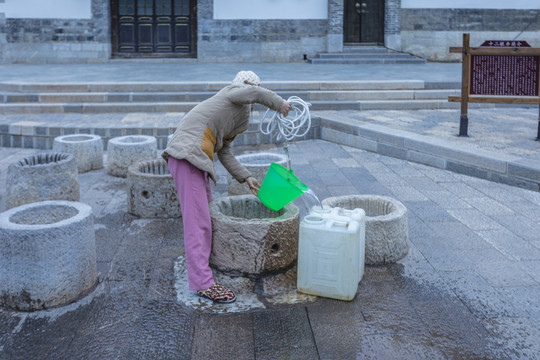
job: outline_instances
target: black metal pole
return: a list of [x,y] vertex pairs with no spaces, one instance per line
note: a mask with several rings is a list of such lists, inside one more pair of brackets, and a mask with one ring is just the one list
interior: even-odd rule
[[471,58],[469,50],[470,40],[470,34],[464,32],[463,36],[462,59],[462,76],[461,99],[461,106],[460,123],[459,136],[463,136],[467,137],[468,127],[468,105],[470,88],[470,84]]
[[466,115],[461,115],[460,119],[459,136],[463,136],[468,137],[468,133],[467,135],[468,129],[468,116]]
[[540,105],[539,108],[539,112],[538,125],[537,136],[536,141],[540,141]]

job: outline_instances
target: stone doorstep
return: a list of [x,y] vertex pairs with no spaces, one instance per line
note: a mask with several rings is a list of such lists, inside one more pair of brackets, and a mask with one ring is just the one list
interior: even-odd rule
[[408,59],[394,58],[365,58],[349,58],[337,59],[333,58],[329,59],[325,58],[323,59],[311,59],[309,62],[315,65],[334,64],[422,64],[426,62],[424,59],[412,58]]

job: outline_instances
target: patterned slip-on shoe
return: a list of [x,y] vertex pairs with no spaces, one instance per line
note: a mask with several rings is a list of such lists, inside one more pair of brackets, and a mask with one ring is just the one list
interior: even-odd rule
[[236,297],[233,291],[218,283],[215,283],[206,290],[201,290],[197,291],[197,295],[203,297],[207,298],[215,302],[220,303],[231,303],[235,301]]

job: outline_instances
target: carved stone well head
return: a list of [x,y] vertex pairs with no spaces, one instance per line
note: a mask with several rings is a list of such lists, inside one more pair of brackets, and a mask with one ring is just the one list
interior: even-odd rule
[[283,272],[295,263],[297,256],[299,228],[299,209],[291,203],[277,213],[265,207],[256,196],[248,195],[240,195],[221,198],[210,203],[210,212],[212,220],[213,242],[210,265],[217,270],[233,275],[253,277],[257,278],[269,274]]

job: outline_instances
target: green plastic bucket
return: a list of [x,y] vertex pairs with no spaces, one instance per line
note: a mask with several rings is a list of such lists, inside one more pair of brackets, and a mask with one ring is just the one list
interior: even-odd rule
[[265,206],[274,211],[278,211],[288,204],[293,201],[307,191],[308,187],[299,180],[293,173],[292,169],[290,170],[276,163],[271,163],[270,167],[265,177],[258,193],[258,197]]

